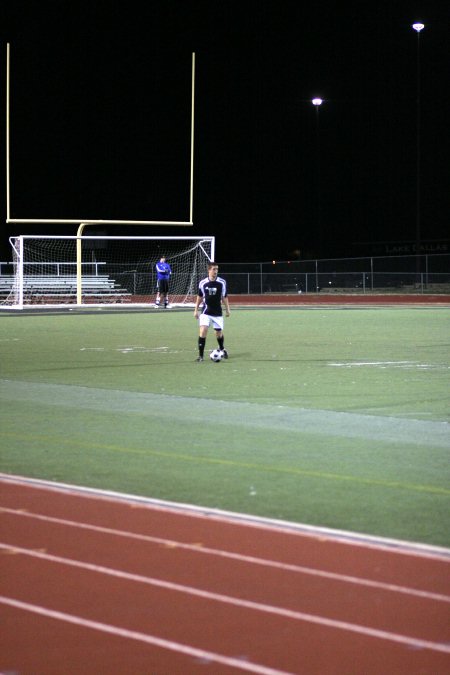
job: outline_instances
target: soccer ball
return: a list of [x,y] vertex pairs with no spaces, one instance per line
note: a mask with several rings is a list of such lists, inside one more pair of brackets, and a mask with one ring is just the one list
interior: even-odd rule
[[210,354],[210,359],[215,362],[218,362],[222,360],[222,354],[220,350],[218,349],[214,349]]

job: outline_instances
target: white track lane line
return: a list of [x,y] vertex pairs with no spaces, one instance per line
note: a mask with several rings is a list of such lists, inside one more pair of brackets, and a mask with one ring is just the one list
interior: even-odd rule
[[0,472],[0,482],[65,495],[105,501],[118,505],[139,506],[150,510],[215,522],[224,523],[243,528],[251,527],[284,534],[362,548],[427,559],[450,561],[450,549],[421,543],[377,537],[370,535],[287,521],[264,518],[258,516],[174,502],[110,491],[44,480],[6,474]]
[[217,663],[260,675],[292,675],[286,672],[226,656],[193,647],[154,636],[86,619],[81,617],[23,602],[8,597],[0,596],[0,602],[14,608],[34,613],[43,616],[116,636],[141,642],[164,649],[180,653],[199,659]]
[[217,549],[210,548],[147,535],[142,535],[125,531],[43,515],[31,513],[31,512],[0,507],[0,512],[43,521],[45,522],[97,532],[104,534],[127,538],[190,551],[198,554],[215,556],[295,573],[299,573],[362,586],[397,593],[401,593],[430,600],[450,603],[450,596],[382,582],[327,571],[250,556]]
[[183,593],[204,599],[231,605],[238,607],[278,616],[363,635],[369,637],[402,644],[414,649],[426,649],[450,654],[450,643],[438,643],[402,635],[347,622],[273,606],[198,589],[190,586],[169,582],[159,579],[129,573],[114,569],[61,557],[23,548],[0,543],[0,549],[7,550],[15,554],[20,554],[54,563],[65,565],[126,580]]

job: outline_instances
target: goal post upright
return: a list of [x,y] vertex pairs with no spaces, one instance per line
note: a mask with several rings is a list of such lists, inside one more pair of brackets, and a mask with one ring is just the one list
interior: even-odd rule
[[194,121],[195,115],[195,51],[192,54],[192,64],[191,87],[191,145],[190,168],[190,222],[193,223],[193,191],[194,169],[194,133],[195,125]]
[[[63,304],[71,303],[82,307],[86,302],[92,304],[92,298],[86,299],[84,265],[90,265],[84,258],[84,247],[89,250],[88,240],[103,239],[105,243],[121,239],[128,242],[125,246],[130,246],[131,239],[166,241],[171,240],[197,241],[195,245],[185,251],[177,252],[177,265],[184,266],[182,275],[187,285],[185,291],[180,287],[175,295],[180,298],[184,297],[180,304],[186,304],[186,298],[195,293],[195,280],[200,272],[205,273],[203,263],[215,259],[215,238],[210,236],[200,237],[124,237],[115,236],[93,237],[85,235],[85,228],[89,226],[164,226],[193,227],[194,191],[194,140],[195,118],[195,78],[196,54],[192,52],[191,79],[190,143],[189,180],[189,220],[125,220],[77,218],[31,218],[11,217],[10,128],[10,93],[11,71],[10,44],[7,42],[6,75],[6,223],[77,225],[77,236],[39,235],[18,235],[10,238],[13,251],[15,270],[11,292],[5,303],[13,308],[23,308],[24,304],[41,304],[48,301],[49,293],[45,291],[40,294],[41,299],[37,300],[32,286],[26,286],[35,270],[39,270],[36,283],[44,282],[43,277],[47,276],[47,282],[51,285],[51,275],[45,273],[46,269],[61,267],[67,270],[58,277],[66,277],[65,284],[70,276],[72,281],[71,291],[66,293],[68,300],[62,300]],[[33,251],[38,257],[34,260],[29,258],[30,242],[32,240],[72,240],[71,248],[66,249],[66,258],[56,259],[54,249],[46,259],[47,251]],[[49,303],[53,306],[58,299],[52,297]],[[140,290],[134,297],[144,297]],[[149,302],[147,293],[144,302]],[[127,299],[116,302],[131,302]],[[189,258],[191,263],[184,262]],[[105,248],[109,245],[104,243]]]
[[6,57],[6,222],[9,222],[10,218],[10,44],[7,42]]
[[122,225],[177,226],[189,227],[193,225],[194,149],[194,123],[195,101],[195,52],[192,53],[191,94],[190,147],[189,178],[189,220],[127,220],[87,218],[31,218],[11,217],[11,208],[10,135],[10,109],[11,53],[9,42],[6,46],[6,172],[6,223],[40,224],[74,224],[79,226],[77,236],[81,236],[86,225]]

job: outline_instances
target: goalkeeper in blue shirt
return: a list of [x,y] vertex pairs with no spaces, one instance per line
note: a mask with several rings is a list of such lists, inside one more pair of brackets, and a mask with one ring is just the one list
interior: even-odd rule
[[165,309],[168,305],[169,281],[172,271],[170,265],[166,261],[166,257],[162,256],[155,266],[157,278],[157,294],[155,302],[155,306],[159,307],[162,301]]

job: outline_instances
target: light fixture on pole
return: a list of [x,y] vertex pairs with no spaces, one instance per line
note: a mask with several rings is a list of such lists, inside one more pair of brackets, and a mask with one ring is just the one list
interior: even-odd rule
[[[420,55],[420,33],[425,27],[423,23],[417,22],[411,26],[417,33],[417,98],[416,105],[417,125],[416,170],[416,255],[420,256],[421,246],[421,78]],[[420,271],[420,257],[417,257],[417,270]]]
[[316,163],[316,174],[317,178],[316,193],[317,197],[316,210],[316,219],[318,248],[321,254],[322,243],[323,245],[322,236],[322,217],[321,194],[321,154],[320,131],[319,111],[324,99],[316,97],[311,100],[316,110],[316,150],[317,154]]

